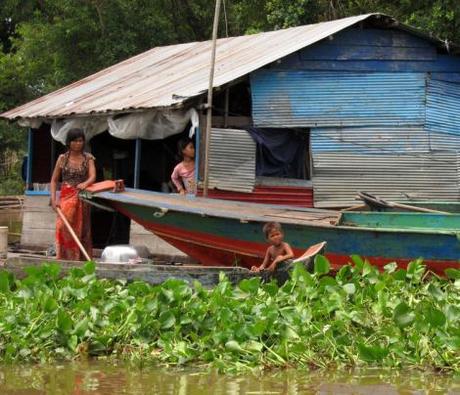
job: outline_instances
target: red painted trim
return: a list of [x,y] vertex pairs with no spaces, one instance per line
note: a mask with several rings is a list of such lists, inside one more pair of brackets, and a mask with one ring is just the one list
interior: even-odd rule
[[[265,204],[284,205],[290,205],[300,207],[314,207],[313,198],[313,187],[307,187],[262,186],[255,186],[254,192],[250,193],[237,192],[212,189],[208,191],[208,197],[218,199],[240,201]],[[198,190],[198,196],[202,196],[202,191]]]

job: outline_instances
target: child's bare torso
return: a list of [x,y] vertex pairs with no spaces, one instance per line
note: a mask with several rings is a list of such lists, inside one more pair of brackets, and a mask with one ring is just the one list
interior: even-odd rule
[[270,263],[274,261],[278,256],[286,255],[288,252],[287,247],[287,243],[283,242],[278,246],[273,245],[268,248],[269,259]]

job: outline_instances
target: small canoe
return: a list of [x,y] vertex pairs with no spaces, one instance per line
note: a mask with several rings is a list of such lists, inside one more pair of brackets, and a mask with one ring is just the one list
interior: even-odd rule
[[[269,281],[273,278],[280,284],[284,283],[289,277],[289,270],[285,269],[293,266],[284,266],[273,273],[265,271],[256,273],[242,267],[214,266],[206,266],[195,264],[169,264],[147,260],[140,264],[124,264],[118,263],[96,262],[96,277],[117,280],[135,281],[137,280],[146,282],[152,285],[158,285],[171,278],[178,279],[191,283],[196,280],[206,287],[215,286],[219,281],[220,275],[224,274],[234,285],[242,280],[260,276],[263,281]],[[41,265],[45,262],[50,263],[58,263],[61,269],[60,274],[61,278],[68,274],[72,268],[82,268],[83,262],[59,260],[37,255],[23,255],[17,254],[7,259],[0,267],[0,270],[4,270],[14,274],[17,278],[22,279],[27,275],[24,269],[28,267]],[[313,261],[316,255],[323,253],[326,243],[320,243],[308,248],[303,255],[293,261],[293,263],[302,263],[307,270],[311,270]]]

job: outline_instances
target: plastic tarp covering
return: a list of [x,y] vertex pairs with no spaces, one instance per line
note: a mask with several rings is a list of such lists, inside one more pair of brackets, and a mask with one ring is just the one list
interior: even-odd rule
[[250,134],[257,144],[256,175],[261,176],[301,179],[306,179],[306,156],[308,149],[308,135],[303,129],[302,131],[291,128],[284,129],[278,128],[248,128],[247,130]]
[[175,134],[181,133],[190,121],[192,125],[188,134],[191,138],[194,134],[199,124],[198,114],[194,108],[187,110],[168,110],[164,111],[156,110],[139,113],[133,113],[121,116],[101,117],[75,118],[60,120],[53,120],[51,127],[51,134],[54,139],[64,144],[68,131],[74,128],[79,128],[83,130],[87,141],[96,135],[101,133],[107,130],[112,136],[122,139],[137,139],[156,140],[163,139]]

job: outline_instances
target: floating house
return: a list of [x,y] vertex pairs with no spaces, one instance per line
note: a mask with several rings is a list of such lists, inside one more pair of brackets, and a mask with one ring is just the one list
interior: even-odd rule
[[[214,106],[209,151],[209,196],[226,199],[327,208],[354,205],[357,191],[363,190],[391,200],[421,200],[458,201],[460,176],[460,63],[459,48],[381,14],[368,14],[327,22],[246,36],[218,39],[217,47]],[[82,127],[86,133],[89,147],[97,159],[98,178],[124,178],[129,187],[168,191],[168,181],[175,162],[175,146],[179,138],[192,133],[196,139],[198,186],[203,178],[203,134],[211,41],[154,48],[24,105],[0,115],[29,128],[29,163],[23,244],[52,242],[54,230],[46,190],[57,155],[62,151],[66,132],[72,127]],[[159,252],[171,253],[169,247],[158,243],[124,218],[95,209],[93,215],[95,244],[119,242],[144,243]]]

